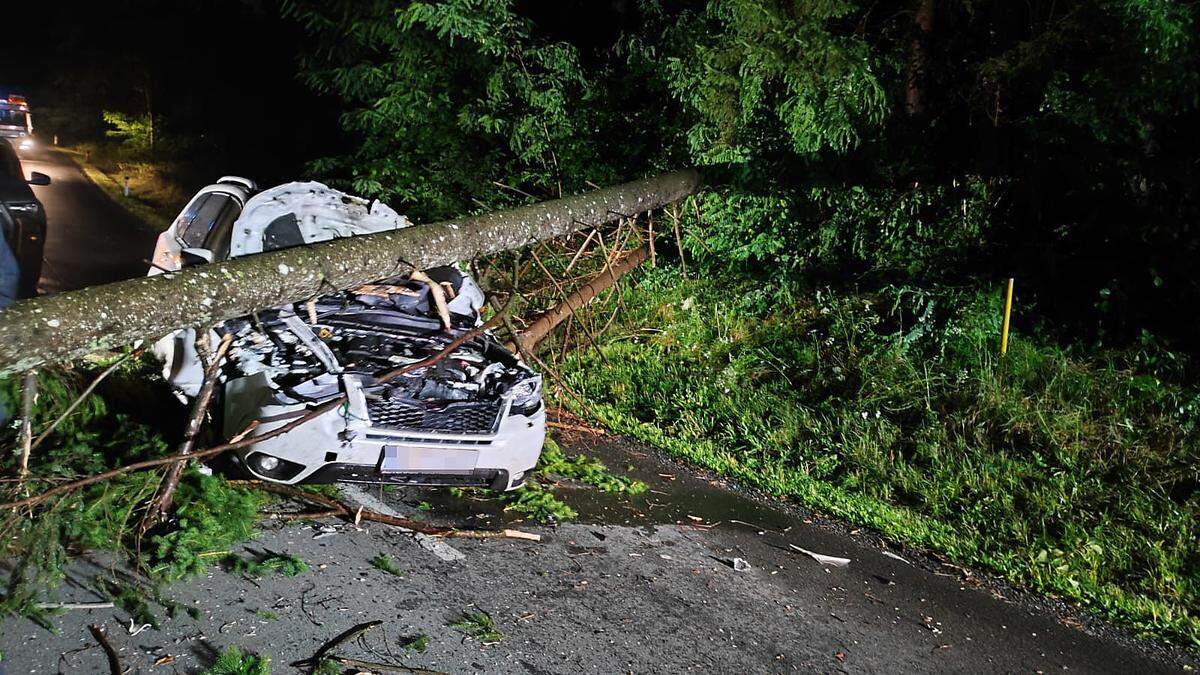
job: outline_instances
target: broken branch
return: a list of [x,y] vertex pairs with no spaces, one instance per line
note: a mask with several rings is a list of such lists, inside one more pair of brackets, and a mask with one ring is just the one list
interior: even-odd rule
[[[193,403],[190,417],[182,440],[176,452],[182,457],[190,456],[194,448],[195,440],[203,426],[204,419],[212,398],[220,365],[232,342],[233,334],[225,334],[215,352],[211,352],[208,331],[204,330],[197,338],[198,353],[206,360],[201,389]],[[140,550],[141,537],[162,521],[171,510],[174,495],[187,460],[180,460],[171,465],[164,476],[141,521],[137,534],[138,549]]]
[[22,480],[28,476],[28,464],[31,450],[32,428],[32,415],[37,393],[37,374],[36,370],[30,370],[24,377],[22,392],[22,416],[20,438],[21,455],[18,475]]
[[93,624],[89,626],[90,632],[101,646],[106,654],[110,671],[112,675],[123,675],[124,670],[119,657],[117,653],[107,638],[104,632],[99,626]]
[[544,313],[532,321],[518,339],[523,349],[531,351],[561,323],[592,300],[601,292],[613,286],[625,274],[645,261],[649,254],[648,244],[635,250],[612,266],[608,266],[581,287],[565,297],[559,305]]

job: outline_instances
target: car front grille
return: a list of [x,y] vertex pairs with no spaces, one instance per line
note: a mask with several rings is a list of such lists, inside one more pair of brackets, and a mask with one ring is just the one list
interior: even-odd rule
[[500,410],[500,403],[464,402],[451,403],[436,408],[395,398],[368,398],[368,412],[373,425],[380,428],[427,432],[440,432],[460,434],[480,434],[493,432]]

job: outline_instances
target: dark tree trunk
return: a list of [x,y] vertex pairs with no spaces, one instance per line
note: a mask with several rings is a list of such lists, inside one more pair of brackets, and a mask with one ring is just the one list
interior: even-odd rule
[[929,40],[933,30],[934,18],[934,0],[917,0],[917,5],[914,12],[907,73],[906,94],[906,111],[911,116],[919,116],[924,114],[926,105],[925,87],[926,72],[928,61]]

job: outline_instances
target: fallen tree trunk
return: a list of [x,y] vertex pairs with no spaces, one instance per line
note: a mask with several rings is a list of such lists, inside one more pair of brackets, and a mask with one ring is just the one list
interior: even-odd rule
[[649,245],[645,245],[633,251],[613,265],[608,266],[579,288],[567,296],[560,304],[536,317],[520,334],[519,339],[521,350],[531,351],[560,324],[593,299],[600,293],[614,285],[623,276],[646,260],[649,255]]
[[139,339],[156,338],[179,328],[207,325],[269,307],[361,285],[385,277],[512,249],[664,206],[698,191],[701,178],[696,170],[683,170],[553,201],[471,217],[369,235],[340,239],[185,269],[180,272],[113,283],[19,302],[0,312],[0,376],[79,357],[97,350],[128,344]]

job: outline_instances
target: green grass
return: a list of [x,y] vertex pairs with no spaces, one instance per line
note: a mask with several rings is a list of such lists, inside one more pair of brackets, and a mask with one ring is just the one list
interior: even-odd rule
[[226,571],[251,578],[260,578],[269,574],[277,574],[288,577],[293,577],[310,569],[306,562],[296,556],[265,551],[250,557],[246,557],[230,554],[224,557],[221,562]]
[[682,282],[671,271],[656,271],[623,297],[629,323],[639,331],[625,335],[619,327],[601,338],[604,361],[592,350],[577,349],[563,366],[570,386],[594,404],[581,411],[624,433],[767,492],[876,529],[889,538],[940,551],[957,561],[989,568],[1018,584],[1082,604],[1141,633],[1200,647],[1200,549],[1200,499],[1194,473],[1200,461],[1200,393],[1180,373],[1180,361],[1147,338],[1139,349],[1083,357],[1035,337],[1016,333],[1007,358],[998,359],[999,293],[885,288],[866,296],[816,291],[803,298],[749,283]]
[[[110,144],[85,143],[73,148],[59,148],[72,156],[92,182],[116,202],[155,231],[166,230],[192,195],[187,186],[193,182],[180,177],[184,172],[176,163],[132,157]],[[124,181],[128,176],[131,196],[124,196]]]
[[243,652],[236,646],[230,646],[220,654],[217,660],[207,669],[201,675],[270,675],[269,658],[254,655],[248,652]]
[[411,651],[419,653],[423,653],[429,647],[430,639],[425,633],[401,639],[401,647],[407,651]]
[[405,574],[398,564],[392,558],[386,554],[379,554],[368,561],[371,566],[393,576],[403,578]]
[[503,638],[491,616],[484,611],[466,612],[457,620],[448,624],[452,628],[460,631],[486,645],[500,642]]

